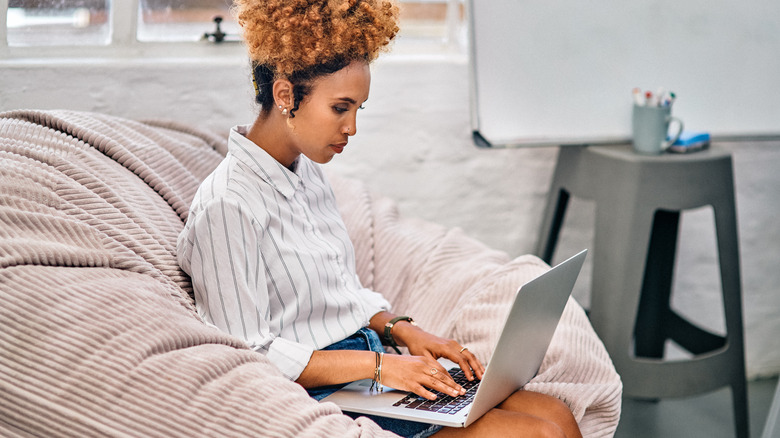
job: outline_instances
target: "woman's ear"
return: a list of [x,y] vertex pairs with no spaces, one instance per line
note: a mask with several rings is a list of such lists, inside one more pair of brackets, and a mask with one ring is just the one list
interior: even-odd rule
[[280,106],[284,109],[292,109],[294,102],[293,85],[288,79],[278,79],[274,81],[272,90],[275,104],[278,108]]

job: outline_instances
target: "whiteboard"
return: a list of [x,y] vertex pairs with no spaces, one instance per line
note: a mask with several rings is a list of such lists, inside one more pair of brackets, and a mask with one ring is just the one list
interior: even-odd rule
[[550,145],[623,143],[630,140],[632,89],[636,87],[654,92],[662,86],[678,95],[672,113],[683,120],[686,130],[708,131],[714,139],[780,138],[780,0],[468,0],[469,9],[472,125],[476,140],[483,140],[489,145]]

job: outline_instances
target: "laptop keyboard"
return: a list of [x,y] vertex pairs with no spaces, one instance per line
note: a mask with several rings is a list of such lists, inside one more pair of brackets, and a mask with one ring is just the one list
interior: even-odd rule
[[479,380],[468,381],[461,368],[455,367],[449,370],[449,372],[454,380],[466,390],[465,394],[457,397],[453,397],[436,391],[431,391],[438,396],[435,400],[429,400],[412,393],[409,394],[392,406],[403,406],[410,409],[414,409],[453,415],[472,403],[475,394],[479,385]]

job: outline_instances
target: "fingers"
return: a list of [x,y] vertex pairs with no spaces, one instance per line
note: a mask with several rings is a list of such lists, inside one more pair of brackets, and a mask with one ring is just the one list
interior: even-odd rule
[[454,397],[465,393],[464,389],[454,381],[445,368],[434,359],[421,356],[395,355],[385,355],[385,365],[383,369],[383,380],[386,385],[394,388],[413,392],[429,400],[437,399],[433,391],[437,391]]
[[475,377],[481,380],[484,373],[484,367],[474,354],[469,351],[467,347],[462,347],[458,354],[458,360],[454,361],[462,368],[467,379],[471,380]]
[[433,390],[455,397],[465,394],[465,389],[454,381],[447,370],[436,360],[425,358],[421,358],[421,362],[416,370],[416,374],[415,379],[420,386],[414,392],[432,401],[437,398],[436,394],[429,390]]
[[468,380],[481,379],[484,373],[484,367],[475,355],[468,350],[468,347],[461,345],[454,341],[450,341],[451,343],[448,350],[444,356],[459,365]]
[[465,346],[463,346],[453,340],[447,340],[439,338],[440,342],[436,348],[424,350],[423,355],[430,358],[435,359],[441,357],[445,357],[459,365],[468,380],[481,379],[484,373],[484,367],[476,356]]
[[[423,386],[455,397],[464,394],[465,390],[458,384],[454,381],[446,369],[441,364],[436,361],[427,361],[425,362],[431,365],[422,382]],[[434,399],[435,395],[431,392],[432,398],[427,397],[425,398]]]
[[[407,340],[406,344],[411,355],[423,358],[432,362],[439,358],[444,357],[457,364],[463,371],[466,378],[471,381],[475,379],[482,379],[484,372],[484,367],[475,355],[468,350],[467,346],[463,346],[453,340],[439,337],[420,330],[414,332],[416,336]],[[460,391],[463,389],[456,385],[449,375],[436,361],[438,368],[437,372],[443,372],[439,375],[440,381],[448,383],[448,387],[456,387]],[[423,381],[421,385],[440,391],[441,389],[427,385]],[[412,390],[412,391],[429,399],[431,398],[418,391]],[[446,393],[451,393],[448,391],[441,391]]]
[[484,368],[476,356],[469,351],[467,346],[463,346],[454,340],[439,337],[426,332],[422,330],[416,330],[414,338],[407,340],[406,344],[409,349],[410,354],[427,357],[435,360],[441,357],[445,357],[458,364],[463,371],[466,377],[470,380],[476,378],[481,379],[484,373]]

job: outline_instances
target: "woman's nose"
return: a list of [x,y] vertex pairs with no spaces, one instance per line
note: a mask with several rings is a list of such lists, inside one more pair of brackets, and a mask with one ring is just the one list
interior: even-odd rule
[[349,123],[343,128],[343,132],[350,136],[354,136],[355,135],[357,131],[356,122],[356,117],[353,117]]

